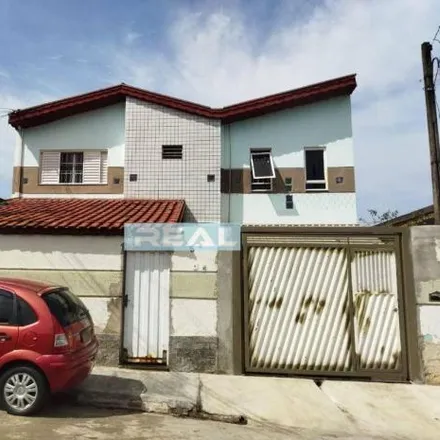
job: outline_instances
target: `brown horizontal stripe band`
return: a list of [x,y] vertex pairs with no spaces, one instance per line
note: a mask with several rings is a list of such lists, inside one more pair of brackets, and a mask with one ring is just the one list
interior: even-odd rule
[[123,194],[124,174],[124,167],[114,167],[108,166],[107,184],[95,184],[65,185],[60,184],[54,185],[39,185],[39,167],[22,167],[22,176],[20,172],[21,167],[14,167],[13,174],[13,193],[20,193],[20,177],[22,180],[21,192],[24,194],[108,194]]
[[[273,181],[272,190],[267,192],[274,194],[301,193],[306,193],[305,182],[305,169],[298,167],[275,168],[276,177]],[[249,194],[254,192],[251,189],[251,172],[249,168],[244,169],[221,169],[221,192],[235,194]],[[355,176],[354,167],[327,167],[327,173],[328,185],[327,192],[332,193],[348,193],[355,192]],[[285,182],[285,178],[290,178],[292,183],[289,189]]]

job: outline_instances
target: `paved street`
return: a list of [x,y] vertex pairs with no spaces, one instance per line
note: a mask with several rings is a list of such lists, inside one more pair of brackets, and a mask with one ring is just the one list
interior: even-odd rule
[[[169,416],[152,415],[143,413],[129,413],[122,411],[114,411],[72,406],[61,404],[49,406],[39,417],[25,418],[10,416],[4,412],[0,412],[0,439],[5,440],[31,439],[36,440],[53,440],[61,438],[72,440],[108,440],[116,438],[127,440],[155,439],[160,440],[200,439],[221,440],[227,439],[240,440],[286,439],[301,440],[328,440],[332,439],[351,440],[352,437],[336,437],[332,435],[320,435],[316,433],[303,433],[271,426],[264,426],[254,425],[241,426],[215,422],[176,418]],[[370,437],[356,436],[356,440],[370,440]]]

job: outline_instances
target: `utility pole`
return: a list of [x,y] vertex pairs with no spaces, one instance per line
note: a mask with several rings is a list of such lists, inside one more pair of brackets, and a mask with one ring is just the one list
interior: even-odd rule
[[433,77],[432,45],[428,42],[424,42],[421,47],[424,81],[424,87],[428,130],[430,150],[430,156],[433,194],[434,216],[436,225],[440,225],[440,153],[439,136],[437,118],[435,88]]

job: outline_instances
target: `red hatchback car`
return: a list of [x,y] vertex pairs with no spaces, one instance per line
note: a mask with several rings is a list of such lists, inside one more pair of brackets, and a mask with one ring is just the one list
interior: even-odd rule
[[67,390],[81,383],[91,372],[98,349],[98,345],[91,316],[82,301],[66,288],[23,279],[0,278],[0,403],[9,413],[17,415],[30,415],[39,411],[44,405],[51,394]]

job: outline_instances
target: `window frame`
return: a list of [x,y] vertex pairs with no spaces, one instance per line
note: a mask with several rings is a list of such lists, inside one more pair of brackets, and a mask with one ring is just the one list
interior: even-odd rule
[[[251,149],[250,152],[250,159],[251,173],[253,180],[271,179],[275,179],[276,175],[275,168],[273,160],[272,153],[271,149]],[[265,155],[269,155],[269,157],[272,173],[271,175],[267,175],[259,177],[255,177],[253,158],[255,156],[262,156]]]
[[[59,150],[53,149],[55,150],[42,149],[44,150],[40,150],[40,155],[38,165],[38,185],[41,186],[105,186],[109,185],[108,172],[109,167],[108,164],[108,149],[97,149],[73,150],[67,149]],[[61,170],[61,153],[83,153],[83,165],[82,178],[83,182],[76,182],[66,183],[60,182]],[[98,152],[100,153],[100,183],[84,183],[84,154],[91,151]],[[58,181],[50,183],[42,183],[42,176],[43,168],[42,170],[43,156],[46,153],[59,153],[58,168]],[[103,153],[106,153],[107,156],[106,161],[107,165],[105,170],[102,170],[103,158]]]
[[[64,185],[84,185],[84,151],[60,151],[59,168],[58,176],[59,184]],[[72,165],[72,171],[71,175],[74,181],[68,182],[61,182],[62,170],[61,171],[62,163],[62,157],[63,153],[65,155],[69,154],[73,154],[73,161],[68,165]],[[76,160],[76,155],[81,155],[82,159],[80,163],[81,167],[81,182],[76,182],[75,177],[77,173],[75,171],[78,164]]]
[[[304,183],[306,192],[328,192],[328,178],[327,155],[327,150],[325,146],[316,146],[314,147],[304,147],[304,176],[305,180]],[[321,151],[323,156],[323,170],[324,180],[307,180],[307,151]],[[310,184],[324,184],[324,188],[308,188],[307,185]]]
[[0,288],[0,294],[3,293],[10,294],[12,297],[12,302],[13,300],[12,307],[12,317],[11,322],[8,323],[0,322],[0,327],[17,327],[17,304],[16,297],[15,293],[11,291],[4,288]]
[[[273,161],[272,152],[272,148],[250,148],[250,154],[249,158],[250,168],[250,176],[251,180],[250,184],[252,193],[267,193],[273,191],[273,181],[275,180],[276,176],[275,166]],[[269,154],[270,161],[273,172],[273,177],[268,177],[254,178],[254,168],[252,158],[255,155],[266,155]]]

